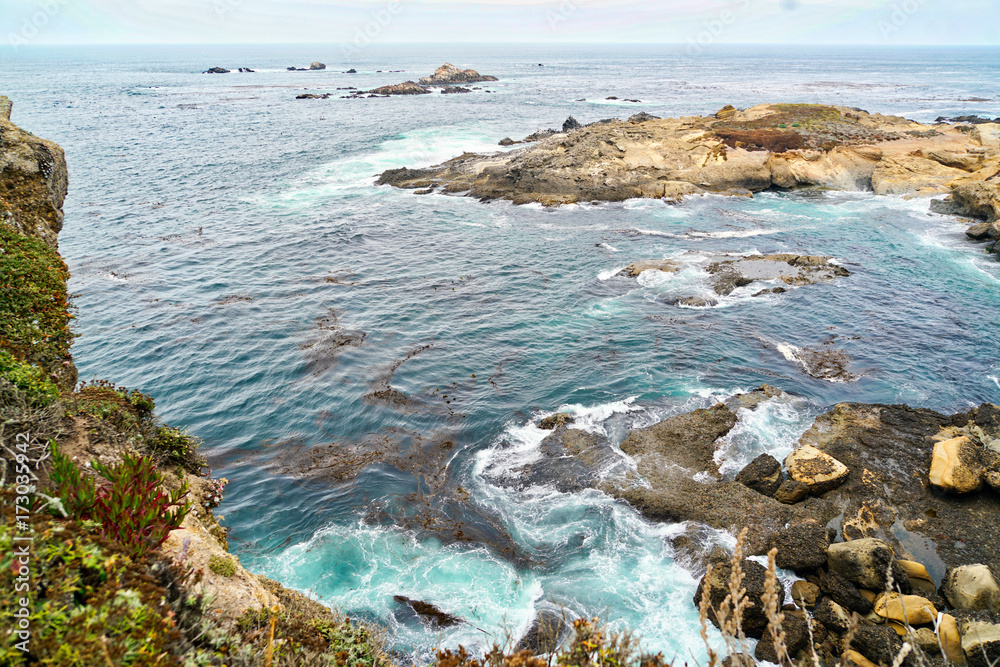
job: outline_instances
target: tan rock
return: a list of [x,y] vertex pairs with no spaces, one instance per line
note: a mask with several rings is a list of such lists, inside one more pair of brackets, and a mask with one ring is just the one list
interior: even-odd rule
[[812,583],[802,580],[798,580],[793,583],[791,587],[791,595],[794,602],[802,608],[810,610],[814,608],[820,596],[821,592],[820,587]]
[[788,470],[790,478],[808,486],[811,493],[818,495],[835,488],[845,481],[850,472],[846,466],[824,452],[811,445],[804,445],[792,452],[785,460],[785,465]]
[[860,653],[852,649],[844,652],[842,656],[846,664],[858,667],[878,667],[878,666]]
[[915,625],[925,625],[931,623],[936,619],[938,611],[931,602],[919,596],[913,595],[901,595],[897,593],[886,593],[878,597],[874,604],[874,612],[884,618],[904,624]]
[[982,564],[973,564],[950,569],[946,572],[942,585],[942,593],[952,607],[956,609],[967,610],[979,610],[1000,611],[1000,588],[989,567]]
[[879,596],[879,594],[870,590],[862,588],[863,589],[859,589],[859,593],[870,602],[874,604],[876,600]]
[[943,150],[931,150],[926,153],[928,158],[945,166],[971,172],[978,170],[983,163],[983,159],[981,155],[977,155],[965,153],[959,153]]
[[828,549],[828,561],[830,569],[837,572],[861,588],[879,591],[885,590],[887,569],[894,559],[894,554],[890,544],[875,538],[866,538],[831,544]]
[[993,667],[1000,663],[1000,625],[980,621],[978,622],[963,622],[962,627],[962,638],[961,645],[970,667]]
[[666,272],[676,272],[681,266],[675,261],[660,259],[662,260],[641,260],[628,265],[621,273],[631,277],[636,277],[643,272],[649,270],[656,270]]
[[914,561],[905,560],[901,559],[897,559],[897,562],[911,580],[916,579],[933,582],[933,581],[925,566]]
[[940,647],[937,636],[932,628],[920,628],[914,629],[909,634],[909,640],[927,654],[932,656],[940,653]]
[[737,113],[737,109],[731,105],[727,103],[723,108],[716,112],[715,117],[721,120],[724,120],[733,117]]
[[962,647],[962,637],[955,617],[947,614],[942,614],[939,620],[937,628],[937,632],[940,643],[943,649],[943,655],[954,664],[963,665],[967,662]]
[[963,436],[936,443],[933,452],[929,477],[930,483],[935,486],[946,490],[961,494],[977,491],[983,485],[985,472],[980,462],[975,444],[967,437]]

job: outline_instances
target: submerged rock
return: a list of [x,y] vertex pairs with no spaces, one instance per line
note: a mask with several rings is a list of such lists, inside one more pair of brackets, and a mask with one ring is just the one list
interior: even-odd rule
[[759,281],[779,280],[790,286],[799,286],[831,281],[838,277],[843,277],[851,275],[848,270],[832,262],[830,257],[787,254],[754,255],[715,262],[708,267],[708,271],[713,277],[712,281],[714,290],[721,295],[728,295],[737,288]]
[[680,268],[680,264],[672,260],[660,259],[662,260],[643,260],[634,262],[618,273],[619,276],[630,277],[637,277],[643,272],[649,270],[656,270],[666,272],[677,272]]
[[516,479],[498,479],[501,484],[521,487],[549,485],[564,493],[574,492],[593,487],[599,483],[602,473],[616,466],[621,460],[610,441],[604,436],[598,435],[560,425],[542,441],[540,448],[542,456],[539,460],[515,469]]
[[461,618],[454,616],[443,611],[434,605],[429,603],[413,599],[400,595],[396,595],[393,599],[399,604],[404,605],[408,607],[423,620],[427,621],[433,626],[442,628],[457,625],[463,622]]

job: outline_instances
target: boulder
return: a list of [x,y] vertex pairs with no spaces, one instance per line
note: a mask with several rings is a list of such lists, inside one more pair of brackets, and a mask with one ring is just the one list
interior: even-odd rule
[[944,657],[954,664],[962,665],[966,663],[966,659],[962,646],[962,637],[957,620],[954,616],[947,614],[942,614],[938,620],[937,633]]
[[978,223],[968,228],[966,232],[966,235],[973,240],[984,241],[993,237],[994,231],[994,223],[984,222],[982,223]]
[[832,569],[821,576],[819,585],[823,593],[828,596],[831,600],[849,611],[854,611],[865,616],[873,611],[872,602],[862,595],[852,583],[837,572]]
[[883,618],[903,624],[908,624],[914,626],[933,623],[937,617],[938,612],[934,605],[924,598],[914,595],[901,595],[897,593],[886,593],[879,596],[874,603],[874,612]]
[[1000,661],[1000,625],[986,622],[975,621],[962,624],[962,648],[970,667],[995,667]]
[[845,481],[850,472],[847,466],[812,445],[804,445],[792,452],[785,460],[785,466],[788,470],[790,478],[809,487],[810,494],[818,495],[837,487]]
[[642,260],[634,262],[618,273],[619,275],[627,277],[637,277],[643,272],[649,270],[657,270],[671,273],[680,270],[680,264],[674,261],[662,259],[660,260]]
[[863,625],[856,630],[851,644],[858,652],[873,662],[884,665],[893,665],[896,657],[902,648],[903,642],[894,630],[887,626],[867,626]]
[[793,505],[800,502],[809,495],[809,488],[806,484],[790,479],[785,479],[780,485],[773,495],[774,499],[784,504]]
[[842,654],[843,663],[848,666],[859,667],[879,667],[874,663],[856,650],[851,649],[846,651]]
[[714,114],[717,119],[721,120],[725,120],[730,118],[736,114],[737,110],[733,105],[727,104],[722,108]]
[[781,464],[772,456],[768,454],[761,454],[739,472],[736,477],[736,481],[766,496],[773,496],[783,481],[783,477]]
[[938,488],[958,494],[972,493],[981,489],[985,481],[986,470],[979,447],[968,437],[962,436],[935,443],[929,475],[930,483]]
[[911,581],[916,579],[933,583],[933,579],[924,565],[913,561],[897,559],[897,563],[903,570]]
[[512,139],[508,137],[504,137],[499,143],[500,146],[509,146],[513,145],[519,142],[516,142]]
[[545,417],[538,422],[538,427],[543,430],[553,430],[557,427],[573,423],[574,421],[574,417],[568,413],[561,412]]
[[910,640],[918,648],[925,653],[931,656],[936,655],[940,653],[940,647],[937,636],[933,629],[925,627],[923,628],[918,628],[909,633]]
[[326,65],[320,62],[315,61],[310,64],[309,69],[312,70],[326,70]]
[[988,566],[980,564],[962,566],[948,569],[943,579],[941,589],[942,594],[952,608],[963,610],[983,610],[1000,612],[1000,588],[992,572]]
[[813,583],[803,580],[796,580],[791,587],[791,596],[796,605],[803,609],[811,610],[814,609],[821,595],[821,590],[819,586]]
[[851,624],[851,613],[845,608],[828,597],[824,597],[815,608],[813,614],[815,619],[819,621],[824,627],[837,633],[841,634],[847,631]]
[[399,604],[408,607],[422,620],[427,622],[431,625],[437,627],[449,627],[462,623],[462,619],[443,611],[434,605],[423,601],[411,599],[401,595],[395,595],[394,600]]
[[777,548],[776,563],[779,567],[796,571],[813,570],[823,567],[827,564],[827,551],[829,543],[829,535],[825,526],[815,521],[805,521],[791,524],[786,528],[773,536],[770,542],[770,547]]
[[[807,623],[803,620],[786,614],[781,626],[785,634],[784,644],[788,656],[794,659],[798,652],[808,646],[810,637]],[[778,657],[773,640],[770,632],[765,632],[755,650],[755,658],[760,661],[778,664]]]
[[579,129],[583,126],[572,116],[569,116],[564,122],[562,126],[562,132],[568,132]]
[[[747,636],[760,639],[763,635],[768,623],[764,610],[763,598],[765,591],[766,568],[754,561],[744,559],[740,564],[744,575],[743,584],[750,605],[744,610],[741,618],[743,630]],[[716,559],[712,564],[712,571],[704,576],[700,582],[694,598],[695,608],[699,606],[704,588],[708,585],[710,605],[708,616],[712,623],[720,627],[716,613],[729,593],[729,582],[732,566],[728,559]],[[778,580],[779,605],[784,596],[784,588]]]
[[908,582],[905,571],[895,563],[893,550],[887,542],[873,538],[866,538],[846,542],[831,544],[827,552],[830,570],[838,573],[851,582],[863,588],[875,591],[885,591],[887,582],[887,572],[891,566],[895,583]]

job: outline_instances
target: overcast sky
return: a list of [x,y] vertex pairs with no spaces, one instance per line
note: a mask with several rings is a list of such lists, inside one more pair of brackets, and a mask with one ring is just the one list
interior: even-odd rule
[[1000,2],[996,0],[615,0],[477,0],[460,3],[438,0],[75,0],[0,0],[0,40],[4,43],[228,43],[316,43],[349,44],[363,38],[364,31],[380,42],[610,42],[707,43],[1000,44]]

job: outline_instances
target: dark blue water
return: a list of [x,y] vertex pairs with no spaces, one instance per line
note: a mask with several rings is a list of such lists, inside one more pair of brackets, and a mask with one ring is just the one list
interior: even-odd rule
[[[215,474],[233,480],[222,509],[235,551],[249,568],[392,627],[403,649],[429,650],[440,636],[399,615],[393,594],[428,600],[471,621],[439,638],[444,645],[480,645],[507,631],[521,633],[538,607],[551,604],[634,628],[652,650],[699,655],[692,574],[674,563],[669,538],[683,527],[650,524],[597,491],[565,495],[542,487],[519,492],[495,485],[495,476],[536,456],[542,436],[531,421],[559,409],[576,413],[583,427],[622,439],[629,429],[767,382],[799,398],[765,406],[730,435],[723,469],[733,471],[761,451],[785,455],[815,416],[840,401],[901,402],[949,411],[1000,399],[995,337],[1000,321],[1000,265],[966,240],[961,222],[928,213],[928,200],[845,193],[761,194],[752,199],[698,197],[676,207],[650,200],[547,210],[374,188],[372,176],[390,167],[430,165],[466,151],[494,150],[499,139],[558,125],[570,114],[584,122],[647,111],[661,116],[711,113],[722,106],[774,101],[838,103],[930,121],[941,115],[1000,115],[1000,51],[993,49],[741,49],[717,46],[692,59],[680,47],[371,47],[348,60],[332,47],[185,47],[34,49],[2,52],[1,92],[15,100],[14,121],[66,148],[72,177],[60,247],[71,267],[79,312],[75,353],[82,378],[101,377],[153,392],[163,417],[203,438]],[[705,263],[719,253],[790,252],[833,255],[853,272],[850,278],[753,299],[759,285],[742,288],[710,310],[670,306],[670,298],[708,292]],[[501,77],[486,93],[369,100],[294,100],[296,93],[372,87],[426,75],[446,60]],[[798,348],[836,346],[851,356],[856,381],[836,383],[807,376],[797,361]],[[647,271],[636,282],[613,275],[632,260],[673,257],[685,266],[676,276]],[[302,477],[316,453],[354,456],[363,472],[343,466]],[[390,381],[413,401],[403,409],[363,399]],[[255,74],[202,75],[215,65],[255,68]],[[315,60],[328,63],[324,72],[286,72]],[[475,538],[456,543],[450,521]],[[642,99],[642,104],[604,101],[609,96]]]

